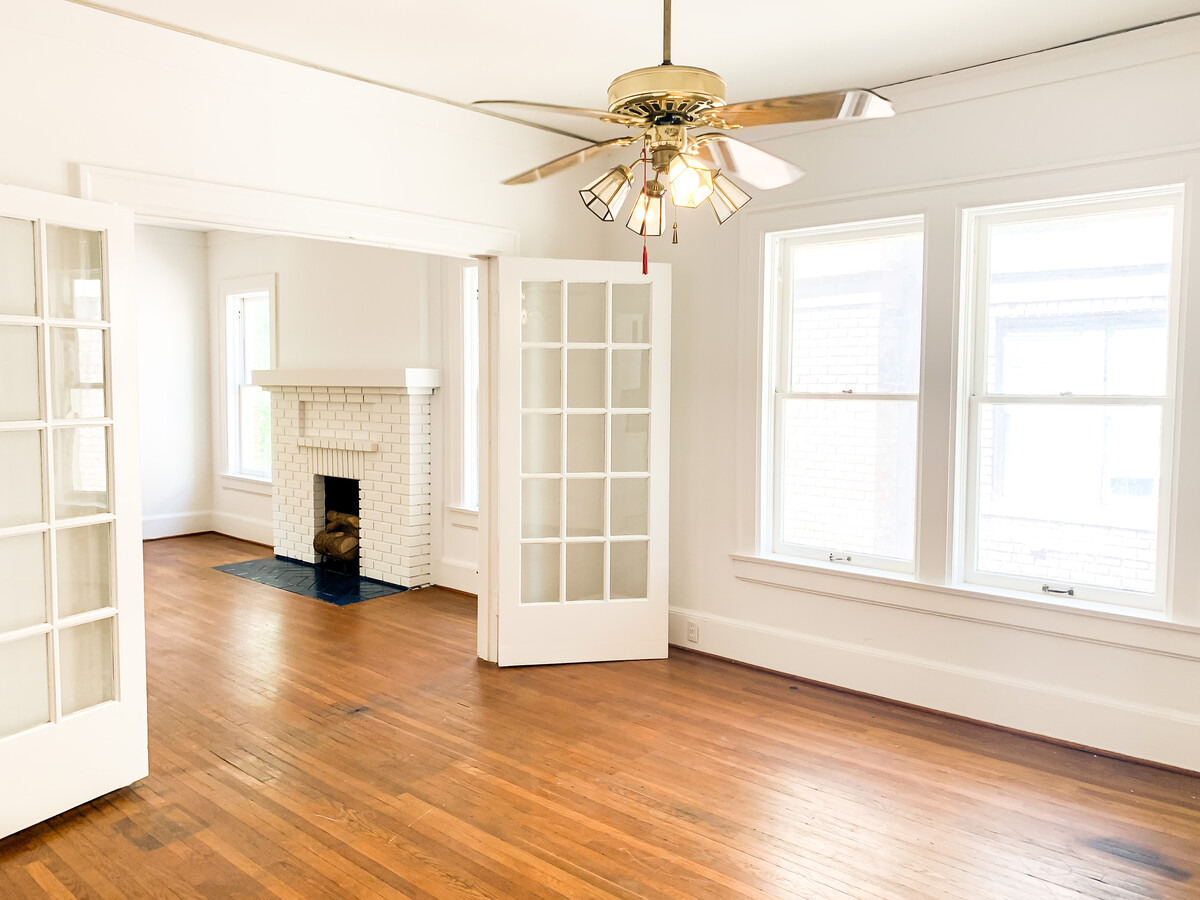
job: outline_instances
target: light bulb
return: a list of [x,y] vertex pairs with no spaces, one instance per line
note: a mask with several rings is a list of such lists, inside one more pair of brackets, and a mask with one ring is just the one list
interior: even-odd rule
[[676,206],[694,208],[707,199],[713,192],[712,174],[696,157],[681,153],[673,158],[668,168],[668,172],[672,201]]
[[632,208],[627,227],[636,234],[644,236],[661,236],[663,225],[663,213],[665,189],[657,180],[648,181],[643,190],[638,196]]

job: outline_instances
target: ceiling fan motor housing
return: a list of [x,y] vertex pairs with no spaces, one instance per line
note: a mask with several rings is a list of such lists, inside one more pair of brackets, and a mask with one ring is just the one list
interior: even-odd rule
[[726,86],[724,80],[714,72],[696,67],[663,64],[634,70],[618,76],[611,84],[608,91],[609,111],[643,117],[653,122],[676,117],[686,122],[703,109],[725,106]]

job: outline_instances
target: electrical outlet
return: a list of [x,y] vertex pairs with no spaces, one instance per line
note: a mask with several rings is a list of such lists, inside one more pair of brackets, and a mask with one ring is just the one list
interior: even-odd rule
[[691,643],[700,643],[698,623],[687,621],[687,641]]

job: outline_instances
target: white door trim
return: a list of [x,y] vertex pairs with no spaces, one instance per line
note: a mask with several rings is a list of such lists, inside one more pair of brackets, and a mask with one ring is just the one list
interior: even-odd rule
[[[116,204],[131,210],[136,224],[227,230],[318,239],[467,258],[509,256],[519,252],[519,236],[515,231],[497,226],[459,221],[394,210],[105,167],[80,164],[79,169],[79,197]],[[478,655],[482,658],[496,660],[496,614],[487,592],[491,525],[488,515],[488,494],[491,471],[487,446],[481,442],[479,545]],[[488,371],[484,364],[481,373],[480,436],[488,435]],[[480,318],[481,359],[486,360],[490,339],[490,322],[485,314]],[[482,311],[487,312],[486,260],[480,260]]]
[[[42,533],[92,521],[112,521],[114,573],[112,607],[73,615],[63,628],[105,618],[114,623],[114,698],[69,715],[56,709],[52,694],[50,721],[0,738],[0,838],[144,778],[148,773],[148,746],[139,433],[137,327],[134,298],[133,221],[128,212],[50,193],[0,184],[0,208],[5,216],[103,232],[103,265],[108,307],[104,323],[81,319],[70,324],[107,329],[110,417],[78,420],[80,425],[110,423],[108,486],[111,513],[59,520],[50,503],[50,488],[56,477],[49,440],[54,426],[51,408],[44,408],[42,422],[44,465]],[[60,678],[60,616],[48,597],[46,622],[26,631],[46,634],[51,643],[47,661],[54,680]],[[40,328],[68,327],[68,320],[52,320],[46,307],[46,251],[44,241],[37,245],[41,303],[36,316],[25,317]],[[51,578],[56,553],[48,544],[45,565],[47,590],[56,590]],[[47,360],[43,358],[43,405],[48,407]],[[24,431],[28,423],[13,423]]]
[[452,256],[512,255],[518,253],[518,233],[506,228],[390,209],[83,164],[79,165],[79,197],[114,204],[133,210],[135,223],[274,234],[360,244]]

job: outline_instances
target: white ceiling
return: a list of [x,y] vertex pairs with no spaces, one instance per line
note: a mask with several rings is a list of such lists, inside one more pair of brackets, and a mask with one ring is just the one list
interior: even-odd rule
[[[519,99],[604,108],[608,83],[621,72],[661,62],[661,0],[425,0],[83,0],[88,5],[97,5],[413,91],[463,103],[479,99]],[[673,62],[710,68],[725,77],[731,102],[844,87],[876,87],[1027,52],[1195,12],[1196,0],[844,0],[744,0],[740,3],[711,0],[674,0]],[[595,133],[578,119],[560,119],[553,124],[573,131]]]

